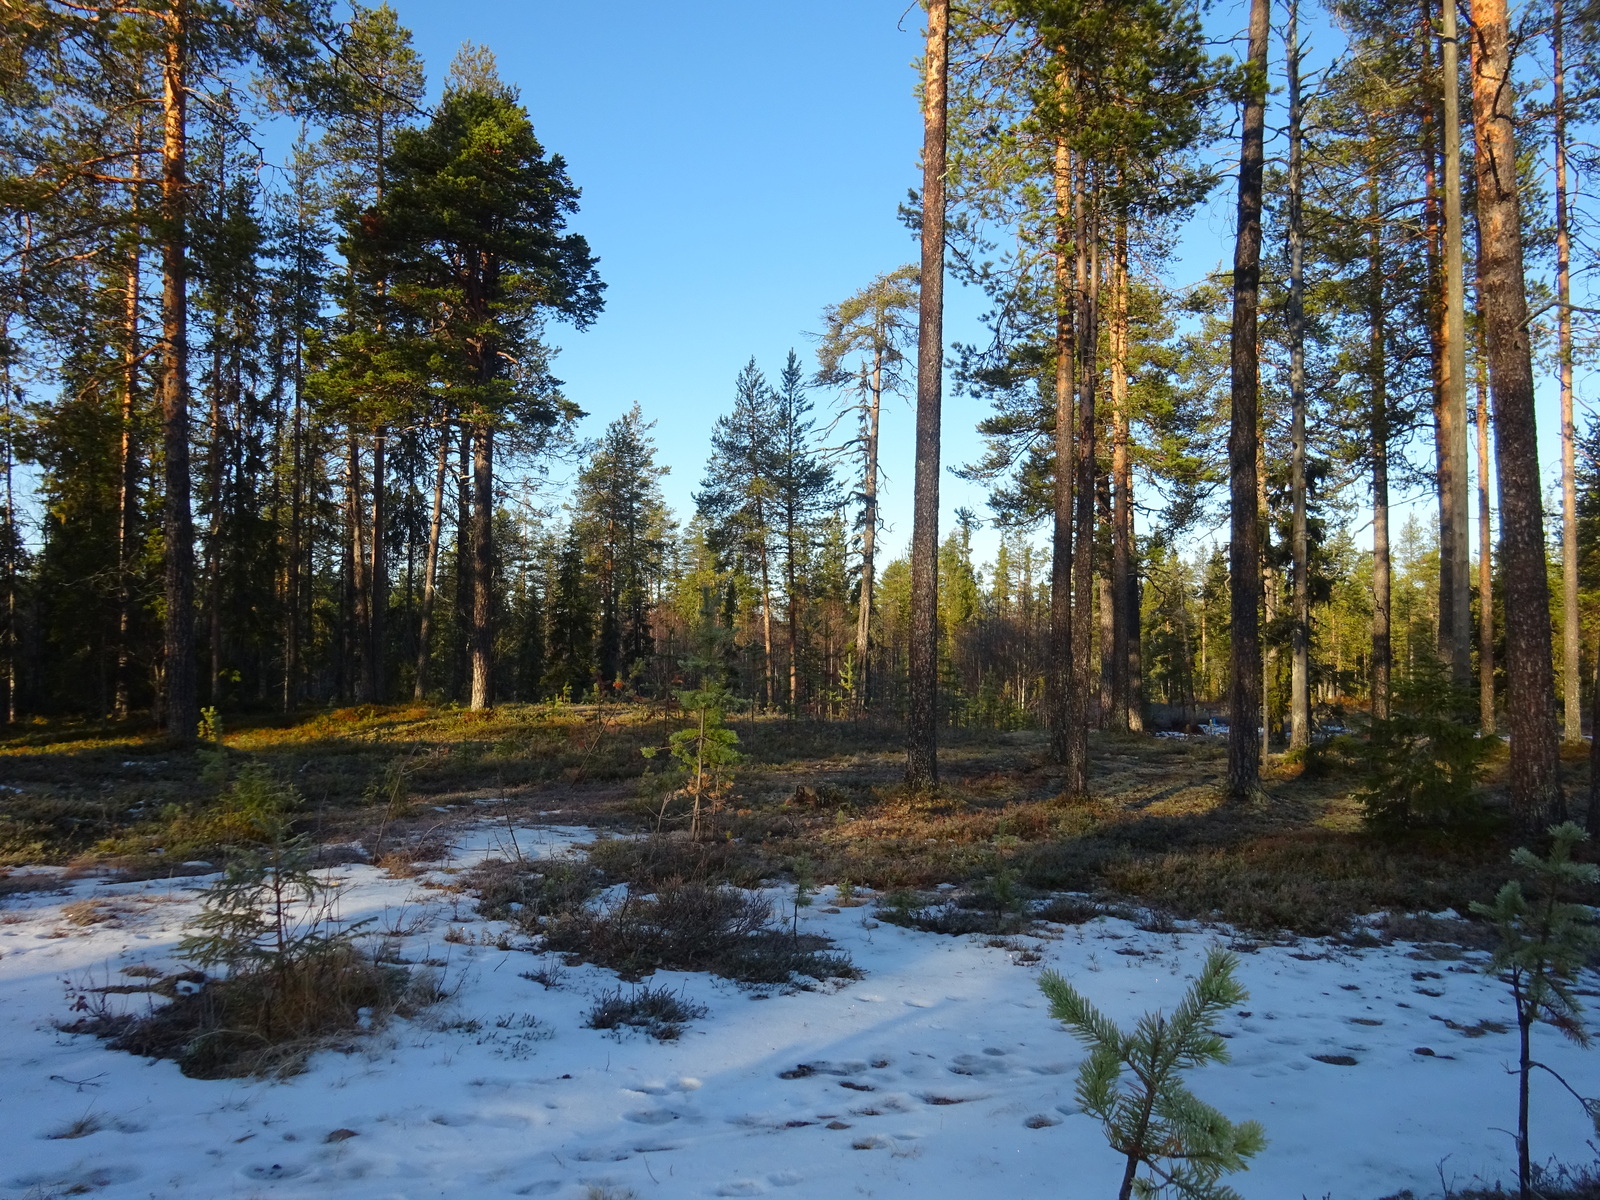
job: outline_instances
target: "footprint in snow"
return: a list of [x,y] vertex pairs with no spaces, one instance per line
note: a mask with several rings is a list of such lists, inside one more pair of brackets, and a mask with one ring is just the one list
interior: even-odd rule
[[270,1164],[257,1164],[245,1167],[239,1172],[243,1177],[255,1181],[273,1181],[294,1178],[304,1173],[305,1167],[293,1164],[272,1163]]
[[512,1190],[512,1195],[523,1196],[549,1196],[563,1187],[563,1182],[558,1180],[539,1180]]
[[728,1197],[751,1196],[758,1195],[765,1191],[763,1185],[754,1179],[741,1179],[724,1184],[715,1189],[714,1195]]
[[775,1186],[783,1187],[794,1186],[803,1182],[804,1177],[797,1172],[789,1171],[775,1172],[767,1176],[768,1181]]
[[646,1125],[664,1125],[680,1119],[682,1114],[669,1109],[634,1110],[623,1114],[623,1119],[636,1123]]
[[949,1069],[953,1073],[965,1076],[982,1076],[1010,1073],[1010,1066],[999,1057],[991,1056],[986,1051],[984,1055],[965,1054],[956,1056]]

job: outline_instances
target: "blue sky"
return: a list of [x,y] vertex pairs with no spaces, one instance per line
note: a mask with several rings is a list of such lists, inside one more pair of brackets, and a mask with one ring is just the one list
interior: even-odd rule
[[[712,420],[732,403],[734,377],[751,355],[774,377],[791,346],[814,368],[813,341],[823,305],[843,298],[879,273],[916,258],[916,244],[895,216],[908,188],[919,183],[920,120],[912,62],[920,51],[922,10],[901,0],[814,0],[806,5],[700,0],[672,7],[632,0],[449,4],[433,0],[393,0],[426,61],[434,90],[461,41],[471,39],[495,50],[503,77],[519,86],[542,142],[563,156],[584,196],[572,227],[589,238],[608,286],[605,314],[586,332],[553,331],[563,350],[555,365],[570,397],[591,415],[583,429],[590,437],[637,400],[656,427],[668,501],[686,519],[706,460]],[[912,412],[896,401],[887,408],[884,447],[887,546],[897,550],[909,537]],[[977,451],[973,428],[984,406],[967,398],[947,395],[945,461],[963,461]],[[946,330],[952,340],[978,337],[979,298],[952,288]],[[946,475],[942,488],[946,520],[959,503],[984,511],[982,490]],[[823,417],[833,397],[819,390],[813,397]]]

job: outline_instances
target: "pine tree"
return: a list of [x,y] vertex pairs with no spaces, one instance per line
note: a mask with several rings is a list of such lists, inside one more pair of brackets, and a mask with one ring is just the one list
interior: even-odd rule
[[[1084,1112],[1100,1120],[1111,1148],[1126,1159],[1118,1200],[1156,1197],[1169,1189],[1186,1200],[1238,1200],[1238,1194],[1218,1181],[1226,1174],[1242,1170],[1266,1145],[1261,1125],[1253,1121],[1235,1124],[1190,1093],[1181,1081],[1181,1072],[1208,1063],[1229,1061],[1226,1044],[1214,1029],[1223,1012],[1247,1000],[1247,992],[1234,980],[1235,955],[1213,948],[1200,973],[1170,1018],[1158,1011],[1142,1016],[1131,1032],[1123,1032],[1057,973],[1046,971],[1039,980],[1054,1019],[1064,1021],[1090,1052],[1078,1075],[1077,1096]],[[1154,1178],[1138,1178],[1140,1168],[1149,1168]],[[1124,1072],[1133,1078],[1124,1086]]]
[[459,57],[428,127],[398,133],[387,169],[388,190],[367,216],[349,229],[349,254],[384,266],[393,321],[394,357],[451,395],[455,419],[471,439],[468,628],[472,707],[482,709],[493,703],[495,437],[501,429],[548,430],[573,419],[577,411],[561,395],[547,368],[548,353],[539,341],[539,322],[548,314],[584,328],[600,313],[603,289],[585,239],[563,230],[579,199],[559,156],[547,156],[513,90],[499,80],[488,53],[467,46]]

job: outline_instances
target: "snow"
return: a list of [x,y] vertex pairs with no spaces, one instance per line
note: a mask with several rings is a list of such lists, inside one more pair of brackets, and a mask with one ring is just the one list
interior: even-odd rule
[[[1051,1020],[1035,982],[1043,967],[1061,972],[1117,1021],[1172,1004],[1224,929],[1191,927],[1156,933],[1110,917],[1004,945],[908,930],[874,920],[872,906],[838,907],[829,888],[799,914],[800,927],[832,937],[866,976],[841,987],[765,995],[705,976],[663,972],[650,979],[710,1008],[675,1044],[583,1028],[593,997],[618,985],[610,971],[566,966],[552,991],[522,976],[557,960],[493,944],[512,927],[476,919],[472,899],[420,886],[490,853],[560,855],[593,836],[581,828],[516,829],[483,821],[460,837],[451,863],[418,879],[393,879],[367,865],[340,866],[342,916],[397,931],[411,961],[441,960],[451,1000],[415,1021],[392,1021],[350,1053],[324,1052],[288,1081],[186,1080],[171,1062],[142,1060],[54,1028],[82,986],[122,980],[125,966],[166,966],[205,877],[135,884],[63,879],[64,893],[14,896],[0,920],[0,1198],[36,1200],[59,1195],[419,1200],[424,1197],[626,1197],[805,1196],[1079,1198],[1114,1196],[1122,1165],[1072,1099],[1081,1046]],[[1436,1196],[1441,1182],[1504,1179],[1513,1173],[1515,1033],[1481,1032],[1480,1021],[1513,1027],[1507,989],[1480,972],[1481,956],[1437,962],[1404,945],[1363,949],[1306,940],[1241,952],[1239,974],[1251,998],[1223,1023],[1234,1061],[1190,1074],[1192,1088],[1234,1120],[1259,1119],[1270,1143],[1251,1170],[1230,1180],[1248,1200],[1332,1197],[1374,1200],[1405,1187]],[[1550,1079],[1534,1078],[1534,1156],[1584,1162],[1592,1129],[1580,1106]],[[1587,1095],[1600,1092],[1600,1059],[1540,1028],[1535,1052]],[[62,905],[87,899],[109,903],[113,920],[81,927],[63,920]],[[449,928],[471,932],[475,945],[443,940]],[[1317,1055],[1354,1057],[1355,1066],[1324,1064]],[[786,915],[793,891],[772,890]],[[62,1139],[74,1122],[95,1132]]]

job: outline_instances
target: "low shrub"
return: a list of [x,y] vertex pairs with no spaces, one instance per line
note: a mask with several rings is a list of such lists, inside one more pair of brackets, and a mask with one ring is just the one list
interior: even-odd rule
[[670,1041],[679,1039],[686,1023],[704,1016],[708,1010],[705,1006],[689,1002],[665,988],[638,987],[626,996],[620,986],[612,991],[600,995],[586,1017],[585,1025],[593,1029],[619,1031],[624,1027],[636,1028],[659,1040]]
[[[176,1061],[185,1075],[207,1079],[295,1073],[312,1051],[376,1025],[392,1013],[437,1000],[437,983],[426,977],[413,978],[403,967],[378,963],[355,942],[365,922],[342,924],[335,913],[336,886],[310,870],[311,847],[302,839],[285,839],[281,833],[266,846],[237,855],[218,881],[210,886],[178,952],[196,968],[156,982],[88,989],[77,1003],[86,1016],[63,1029],[106,1037],[113,1048]],[[107,997],[138,992],[167,998],[143,1015],[113,1014]]]
[[487,919],[509,921],[532,933],[541,931],[549,920],[569,914],[580,908],[602,888],[604,882],[600,872],[587,863],[568,859],[545,859],[525,861],[485,859],[464,874],[463,884],[479,896],[478,912]]
[[631,892],[619,903],[603,913],[581,908],[548,921],[544,931],[544,948],[615,970],[625,979],[637,980],[659,969],[706,971],[746,984],[776,985],[790,982],[797,976],[818,979],[856,977],[858,973],[843,954],[824,953],[828,940],[772,926],[772,907],[764,900],[735,889],[696,883],[662,885],[653,896]]

